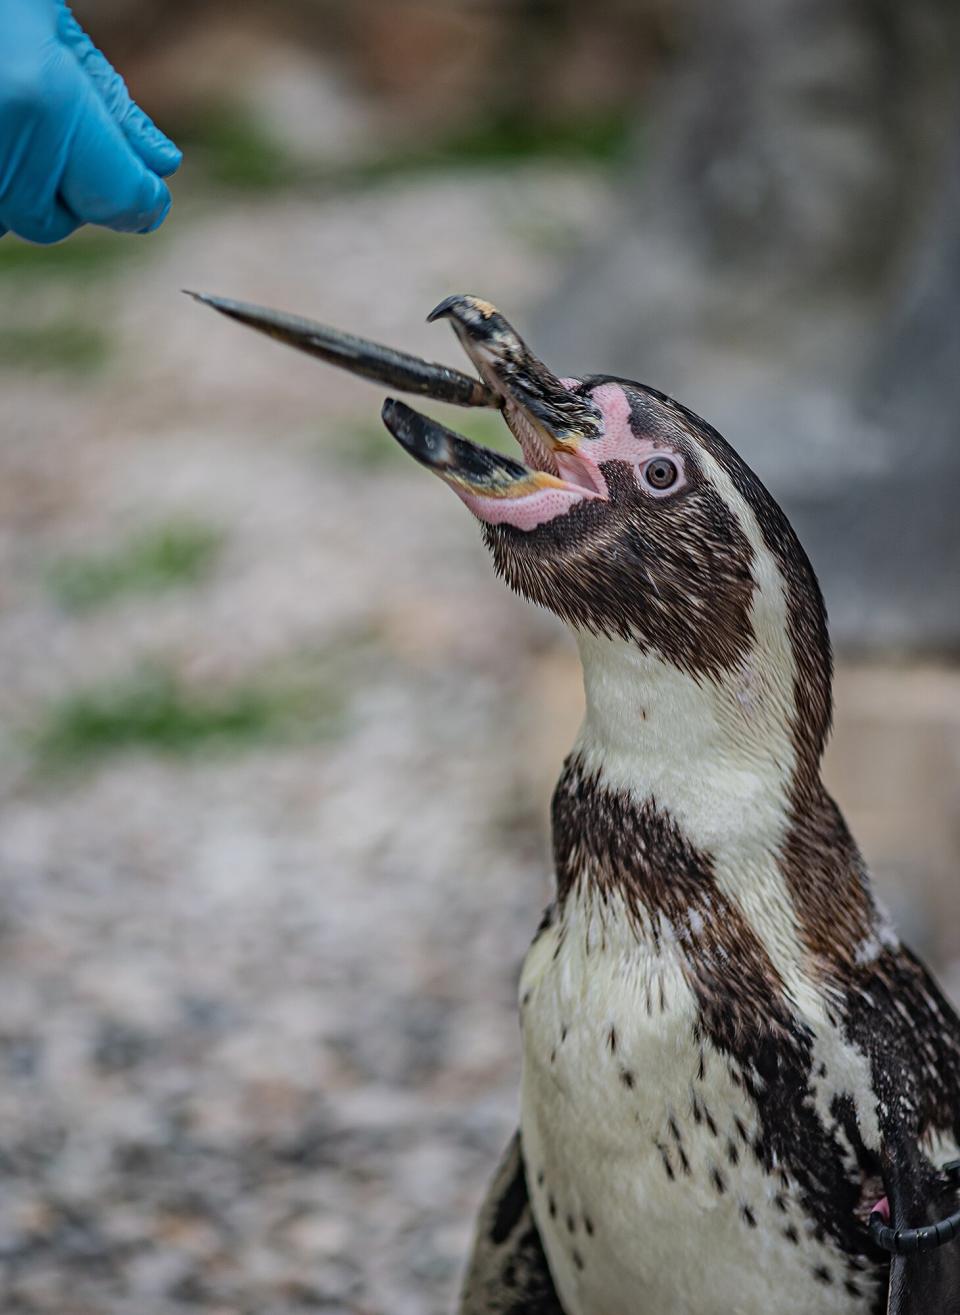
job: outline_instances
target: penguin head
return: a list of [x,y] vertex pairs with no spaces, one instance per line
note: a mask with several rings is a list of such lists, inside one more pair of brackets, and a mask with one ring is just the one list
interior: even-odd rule
[[199,301],[269,336],[391,388],[465,406],[497,407],[520,447],[516,458],[481,447],[399,401],[388,399],[382,410],[386,427],[413,457],[445,480],[480,522],[497,571],[517,593],[559,615],[578,635],[589,700],[607,709],[606,738],[614,739],[631,691],[644,682],[662,708],[661,733],[681,744],[680,728],[728,755],[737,748],[783,767],[785,759],[816,769],[830,720],[831,659],[823,603],[814,573],[783,511],[742,458],[712,427],[684,406],[647,385],[608,375],[564,379],[551,373],[492,304],[467,294],[446,298],[427,319],[448,319],[476,371],[470,375],[296,316],[196,292]]
[[429,318],[448,318],[486,385],[498,396],[504,418],[520,445],[522,461],[480,447],[399,402],[389,399],[382,413],[387,428],[414,457],[445,480],[480,521],[498,572],[518,594],[553,611],[579,633],[623,644],[685,674],[695,682],[726,682],[741,692],[750,686],[786,684],[783,700],[808,720],[806,739],[817,758],[829,724],[830,654],[822,599],[813,570],[784,513],[747,464],[712,427],[681,404],[650,387],[618,377],[557,378],[528,348],[497,310],[474,297],[447,298]]

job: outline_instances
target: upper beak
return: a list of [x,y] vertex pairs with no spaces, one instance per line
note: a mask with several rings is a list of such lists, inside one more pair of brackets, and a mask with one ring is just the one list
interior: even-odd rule
[[[520,444],[525,462],[508,461],[512,473],[508,474],[504,458],[454,435],[424,416],[417,419],[432,437],[432,444],[410,443],[412,411],[395,403],[388,403],[382,416],[389,430],[423,463],[431,466],[466,499],[473,510],[484,519],[511,520],[505,507],[489,508],[485,499],[517,499],[537,491],[558,490],[570,495],[565,501],[603,495],[592,464],[583,457],[583,442],[602,433],[602,416],[593,400],[573,391],[536,358],[506,319],[490,303],[462,294],[447,298],[430,313],[428,321],[447,318],[484,382],[498,398],[506,422]],[[487,472],[496,469],[496,489],[491,487]],[[558,498],[551,496],[551,505],[556,511]],[[482,468],[484,479],[476,478]]]
[[[467,295],[448,297],[427,318],[449,318],[480,379],[305,319],[242,302],[190,292],[199,301],[248,326],[359,375],[398,390],[460,405],[498,407],[521,446],[525,462],[515,461],[477,445],[392,399],[385,404],[382,415],[387,428],[417,460],[437,471],[483,519],[505,520],[513,518],[502,503],[536,493],[550,493],[555,515],[558,493],[567,495],[563,502],[603,495],[590,463],[580,458],[581,442],[602,433],[601,413],[591,399],[573,392],[533,355],[504,317],[489,303]],[[490,511],[489,499],[501,504]]]
[[505,420],[520,443],[527,460],[537,467],[560,476],[559,454],[575,455],[582,439],[598,436],[602,427],[599,408],[589,399],[573,393],[533,354],[510,324],[490,303],[471,296],[459,295],[446,298],[428,315],[428,321],[449,318],[460,341],[486,384],[501,400]]

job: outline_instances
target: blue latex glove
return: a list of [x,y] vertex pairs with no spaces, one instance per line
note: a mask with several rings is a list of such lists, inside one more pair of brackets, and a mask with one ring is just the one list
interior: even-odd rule
[[84,223],[100,224],[121,231],[150,232],[163,222],[172,201],[163,178],[176,170],[182,157],[178,149],[132,101],[122,79],[84,33],[63,0],[0,0],[0,235],[9,230],[35,243],[59,242]]

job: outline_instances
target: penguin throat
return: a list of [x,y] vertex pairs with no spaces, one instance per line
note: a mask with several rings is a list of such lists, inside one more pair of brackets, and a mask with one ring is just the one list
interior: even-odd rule
[[713,852],[749,843],[776,848],[787,826],[795,757],[791,728],[793,712],[790,681],[761,660],[764,655],[751,650],[742,663],[719,680],[694,678],[652,652],[643,652],[628,641],[578,635],[583,670],[587,712],[575,747],[588,769],[596,771],[610,788],[625,791],[638,802],[650,800],[669,812],[697,846]]

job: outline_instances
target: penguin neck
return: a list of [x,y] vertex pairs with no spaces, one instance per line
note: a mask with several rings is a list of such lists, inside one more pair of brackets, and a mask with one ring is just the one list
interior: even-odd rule
[[656,654],[625,641],[578,635],[586,697],[586,717],[553,799],[553,831],[558,903],[564,916],[580,918],[588,928],[598,911],[608,922],[609,942],[655,958],[665,943],[660,924],[698,932],[693,941],[674,938],[671,951],[693,965],[708,935],[720,944],[733,926],[742,930],[708,962],[738,965],[743,944],[752,943],[789,996],[811,1019],[824,1011],[822,980],[841,985],[897,941],[875,898],[860,853],[819,777],[819,731],[802,720],[794,668],[771,661],[782,648],[755,648],[744,665],[718,681],[696,680]]
[[654,653],[626,640],[602,638],[581,633],[577,636],[583,670],[587,712],[574,749],[588,771],[595,773],[606,789],[626,793],[637,806],[652,805],[669,816],[694,846],[716,855],[778,850],[788,826],[797,771],[792,672],[779,669],[765,652],[754,650],[742,664],[718,680],[693,677]]
[[[627,641],[579,634],[587,713],[554,799],[553,822],[558,901],[566,916],[590,920],[599,908],[613,919],[609,941],[656,959],[665,943],[657,927],[664,917],[675,928],[693,917],[708,936],[720,936],[721,924],[744,928],[742,940],[756,942],[772,974],[798,998],[807,998],[804,922],[781,857],[794,827],[798,756],[795,747],[792,668],[775,666],[770,652],[754,647],[741,665],[715,680],[693,677],[654,652]],[[668,952],[684,959],[695,951],[678,939]],[[623,917],[613,911],[629,908],[633,914]]]

